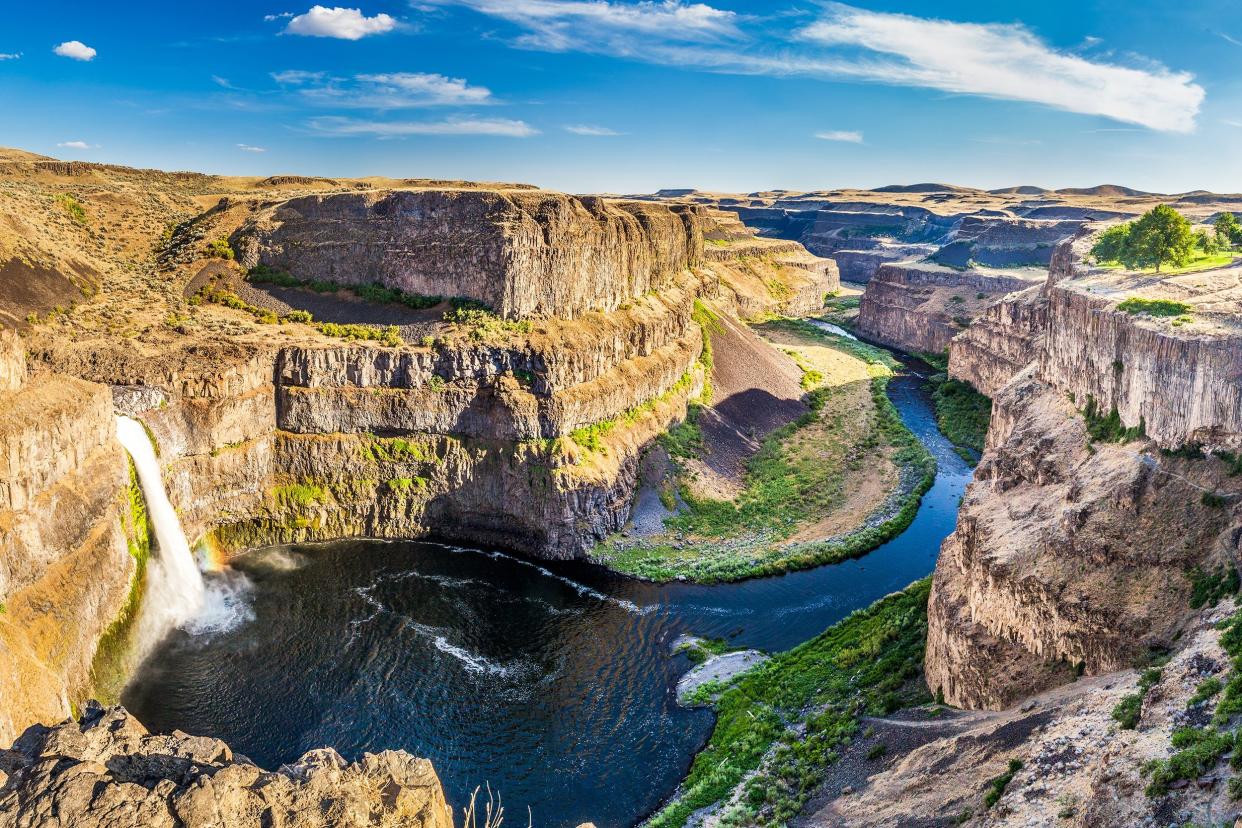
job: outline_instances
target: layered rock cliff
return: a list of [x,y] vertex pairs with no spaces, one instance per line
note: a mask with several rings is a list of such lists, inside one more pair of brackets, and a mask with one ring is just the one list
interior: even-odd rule
[[[1124,668],[1172,645],[1189,616],[1193,585],[1237,565],[1242,525],[1242,485],[1232,458],[1241,438],[1238,396],[1242,371],[1239,268],[1170,277],[1102,271],[1082,263],[1090,238],[1062,243],[1045,284],[996,305],[949,348],[951,373],[995,395],[987,449],[961,507],[957,530],[943,544],[930,605],[926,667],[929,684],[956,706],[1003,708],[1034,690],[1067,680],[1077,673],[1095,674]],[[1118,307],[1131,296],[1177,298],[1189,307],[1181,318],[1153,317]]]
[[1039,270],[959,270],[927,262],[882,265],[868,284],[859,307],[857,330],[865,337],[908,352],[943,353],[953,338],[967,328],[975,318],[999,298],[1011,292],[1025,289],[1043,279],[1045,274]]
[[17,828],[85,828],[140,825],[152,828],[243,828],[278,825],[293,828],[341,828],[371,826],[385,828],[454,828],[451,812],[431,763],[397,750],[365,755],[351,764],[330,748],[311,751],[296,762],[271,772],[258,767],[217,739],[183,734],[153,735],[120,707],[105,709],[91,704],[81,719],[65,721],[55,727],[33,726],[7,751],[0,751],[0,823]]
[[0,739],[6,742],[31,721],[62,717],[94,691],[98,655],[101,645],[125,619],[130,596],[141,575],[143,525],[128,496],[127,460],[116,438],[109,389],[71,377],[41,373],[27,379],[22,341],[10,332],[0,330],[0,374],[7,387],[0,392]]
[[328,280],[346,284],[379,283],[414,294],[475,299],[508,319],[536,315],[572,318],[592,310],[610,311],[648,292],[664,290],[680,272],[701,263],[703,230],[700,207],[619,201],[526,190],[405,190],[307,196],[255,207],[253,215],[231,238],[245,266],[268,265],[307,280]]

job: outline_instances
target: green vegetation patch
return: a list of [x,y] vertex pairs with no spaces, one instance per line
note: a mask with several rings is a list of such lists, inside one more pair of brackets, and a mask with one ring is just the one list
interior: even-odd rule
[[1023,766],[1022,761],[1016,758],[1009,760],[1006,772],[991,780],[984,798],[984,804],[989,809],[995,805],[1003,795],[1008,785],[1016,774]]
[[931,581],[928,577],[849,616],[817,637],[746,672],[721,691],[714,705],[718,718],[710,741],[695,759],[679,794],[649,821],[650,828],[681,828],[694,811],[726,801],[741,784],[741,797],[723,814],[724,825],[782,826],[799,812],[823,777],[823,773],[856,734],[860,715],[884,715],[905,706],[931,701],[921,674],[926,634],[926,610]]
[[235,254],[226,238],[217,238],[207,243],[205,252],[208,256],[227,260],[231,261],[235,259]]
[[694,374],[688,371],[663,393],[640,404],[630,408],[617,417],[584,426],[572,431],[569,436],[578,446],[592,452],[605,452],[604,438],[619,425],[633,425],[644,416],[668,400],[686,391],[694,384]]
[[1167,266],[1169,273],[1190,272],[1229,264],[1234,258],[1229,251],[1238,241],[1225,221],[1224,233],[1219,223],[1215,238],[1204,232],[1195,233],[1190,222],[1169,205],[1159,205],[1135,221],[1114,225],[1100,234],[1090,252],[1097,264],[1139,271],[1153,268],[1157,273]]
[[975,463],[982,453],[991,416],[992,402],[990,398],[978,392],[969,384],[939,374],[931,378],[933,389],[932,394],[938,426],[943,434],[953,443],[958,454],[971,464]]
[[269,493],[272,500],[280,507],[285,509],[304,508],[322,504],[328,502],[330,496],[328,490],[324,487],[316,484],[302,483],[295,483],[274,487]]
[[690,638],[680,643],[675,651],[686,654],[692,664],[697,665],[704,663],[711,658],[731,651],[736,648],[730,647],[724,638]]
[[250,270],[247,277],[250,282],[256,284],[269,284],[281,287],[302,288],[321,293],[350,292],[362,299],[379,304],[401,304],[413,309],[428,309],[446,301],[442,296],[410,293],[377,283],[371,283],[359,285],[348,285],[329,280],[311,280],[299,279],[284,271],[271,268],[261,264]]
[[1192,588],[1190,603],[1191,607],[1197,609],[1210,605],[1214,607],[1224,598],[1237,594],[1242,587],[1237,570],[1231,565],[1224,565],[1208,571],[1196,566],[1186,573]]
[[1162,676],[1162,669],[1154,667],[1144,671],[1140,678],[1138,686],[1138,692],[1125,695],[1112,710],[1112,718],[1117,721],[1122,729],[1135,729],[1141,719],[1142,703],[1148,691],[1159,682]]
[[145,591],[147,566],[150,556],[153,530],[134,464],[129,460],[129,481],[125,491],[125,514],[121,523],[129,553],[135,561],[135,569],[130,584],[130,590],[120,611],[101,636],[91,665],[91,683],[94,695],[107,704],[117,701],[128,675],[127,656],[131,649],[134,627]]
[[[886,394],[887,383],[898,363],[887,351],[826,333],[800,320],[782,320],[765,324],[802,335],[866,361],[872,374],[870,390],[875,416],[870,428],[847,453],[850,463],[861,464],[879,451],[888,450],[904,479],[915,479],[900,507],[888,519],[842,538],[816,543],[784,545],[784,541],[837,504],[843,496],[844,464],[826,463],[818,453],[791,451],[792,441],[819,419],[829,396],[846,392],[830,387],[815,388],[806,397],[811,410],[797,420],[771,433],[748,462],[744,490],[734,501],[699,497],[686,486],[681,486],[682,512],[665,519],[665,529],[694,537],[690,545],[657,542],[627,544],[604,543],[595,552],[611,568],[651,580],[666,581],[681,577],[708,583],[779,574],[863,555],[900,533],[912,522],[922,496],[934,482],[935,462],[921,442],[908,430]],[[688,417],[688,426],[672,430],[664,440],[671,457],[691,457],[701,448],[701,435]],[[837,421],[848,415],[838,412]]]
[[85,209],[81,202],[73,196],[68,194],[62,194],[55,197],[56,203],[62,208],[72,221],[81,225],[86,225],[88,222],[88,217]]
[[1110,443],[1125,443],[1145,438],[1145,420],[1141,417],[1138,426],[1126,427],[1120,417],[1118,409],[1114,406],[1106,416],[1102,414],[1094,396],[1088,395],[1086,405],[1082,411],[1089,440],[1093,442]]
[[1191,313],[1194,306],[1178,301],[1165,299],[1149,299],[1138,297],[1130,297],[1118,304],[1117,309],[1133,315],[1141,314],[1156,317],[1176,317]]

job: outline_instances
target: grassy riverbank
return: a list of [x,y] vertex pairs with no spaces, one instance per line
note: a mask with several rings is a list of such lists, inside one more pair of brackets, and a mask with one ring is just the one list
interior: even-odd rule
[[681,828],[694,811],[713,806],[724,807],[722,824],[729,826],[777,826],[785,824],[805,805],[826,769],[837,760],[839,752],[857,733],[859,716],[887,714],[899,708],[931,701],[922,674],[930,577],[847,617],[812,640],[775,657],[724,686],[704,686],[699,693],[718,695],[713,704],[719,718],[708,744],[696,758],[679,793],[648,822],[649,828]]
[[938,371],[929,378],[939,430],[954,444],[955,452],[971,465],[977,463],[983,451],[991,414],[992,402],[990,398],[978,392],[969,384],[948,377],[948,359],[946,355],[918,354],[919,358]]
[[664,532],[643,538],[614,538],[596,549],[596,559],[615,570],[657,581],[683,579],[710,583],[773,574],[835,562],[866,553],[903,531],[913,519],[921,497],[934,481],[935,462],[918,439],[907,429],[886,394],[887,383],[900,366],[885,350],[823,332],[802,321],[776,320],[755,328],[801,366],[809,412],[767,436],[750,459],[735,496],[722,498],[697,488],[692,468],[695,457],[712,449],[704,445],[693,419],[671,431],[664,443],[678,468],[675,484],[677,512],[664,520]]

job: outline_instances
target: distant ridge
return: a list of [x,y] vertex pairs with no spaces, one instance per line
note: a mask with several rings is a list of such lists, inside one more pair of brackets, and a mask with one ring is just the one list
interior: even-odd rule
[[978,192],[973,188],[937,183],[918,183],[907,185],[889,185],[872,189],[870,192],[885,193],[933,193],[937,192],[958,193]]
[[1133,197],[1157,196],[1162,194],[1138,190],[1118,185],[1110,185],[1106,184],[1088,188],[1065,188],[1056,190],[1056,194],[1069,195],[1120,197],[1126,196]]
[[1053,192],[1046,188],[1030,185],[1019,185],[1005,188],[989,190],[988,193],[995,195],[1044,195]]
[[668,188],[658,190],[655,194],[656,197],[663,198],[674,198],[683,197],[696,194],[698,190],[694,188]]

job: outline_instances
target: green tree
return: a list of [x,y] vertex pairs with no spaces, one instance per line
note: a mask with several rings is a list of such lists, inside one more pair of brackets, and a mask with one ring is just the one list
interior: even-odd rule
[[1222,212],[1214,222],[1216,241],[1222,247],[1231,247],[1242,242],[1242,226],[1235,215],[1230,212]]
[[1154,266],[1158,273],[1165,263],[1183,267],[1191,259],[1195,245],[1195,239],[1191,223],[1169,205],[1158,205],[1133,223],[1128,244],[1123,252],[1122,263],[1129,268],[1138,268]]
[[1210,255],[1220,252],[1221,246],[1217,239],[1219,237],[1211,235],[1202,229],[1194,233],[1195,241],[1196,246],[1202,250],[1206,255]]
[[1131,223],[1123,223],[1109,228],[1102,233],[1092,248],[1091,255],[1098,262],[1116,262],[1121,260],[1130,240]]

